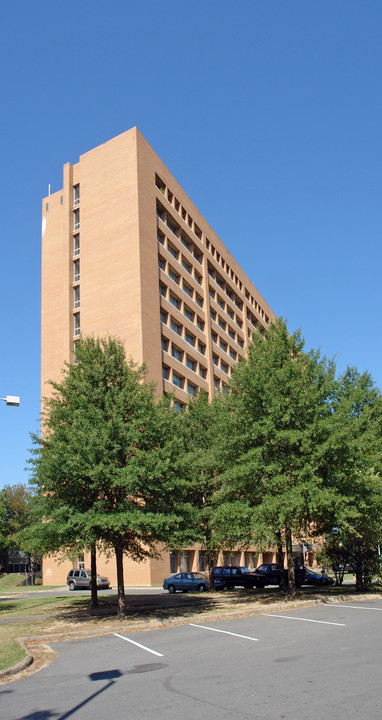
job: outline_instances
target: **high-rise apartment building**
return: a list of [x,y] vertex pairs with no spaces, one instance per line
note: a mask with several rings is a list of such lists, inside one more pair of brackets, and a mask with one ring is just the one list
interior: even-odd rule
[[[179,409],[201,388],[211,396],[227,384],[233,367],[238,358],[245,355],[253,330],[263,331],[276,316],[169,171],[137,129],[134,128],[81,156],[77,164],[64,166],[63,189],[42,200],[42,396],[49,394],[47,380],[59,380],[64,361],[74,361],[76,341],[81,334],[112,335],[123,340],[127,353],[138,363],[147,362],[149,380],[154,380],[162,392],[174,391]],[[148,585],[159,582],[171,570],[203,567],[203,549],[186,548],[164,556],[161,561],[150,560],[140,565],[126,560],[126,582]],[[65,580],[67,568],[48,558],[44,564],[44,577],[51,582]],[[114,563],[100,568],[113,579]],[[236,552],[236,561],[243,561]],[[246,564],[254,565],[249,557]]]

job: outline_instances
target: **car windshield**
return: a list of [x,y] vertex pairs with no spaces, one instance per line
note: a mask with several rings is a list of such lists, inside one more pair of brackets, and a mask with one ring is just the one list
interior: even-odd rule
[[194,578],[204,580],[206,579],[205,576],[200,573],[196,572],[197,573],[193,573],[194,577]]

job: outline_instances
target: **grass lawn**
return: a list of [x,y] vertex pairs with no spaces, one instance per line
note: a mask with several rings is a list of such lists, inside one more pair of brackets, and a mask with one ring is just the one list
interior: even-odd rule
[[55,589],[60,586],[52,585],[54,586],[43,586],[39,585],[31,586],[17,586],[24,578],[25,580],[25,575],[18,574],[14,573],[0,575],[0,595],[6,595],[11,594],[32,592],[41,589]]

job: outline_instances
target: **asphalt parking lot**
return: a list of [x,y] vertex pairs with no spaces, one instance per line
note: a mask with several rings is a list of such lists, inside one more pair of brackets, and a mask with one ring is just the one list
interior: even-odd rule
[[371,720],[381,717],[382,707],[380,671],[382,639],[382,600],[364,602],[329,603],[291,611],[270,613],[210,623],[197,623],[141,632],[113,634],[95,638],[51,644],[59,656],[53,664],[29,678],[5,685],[0,691],[1,720],[63,720],[71,717],[82,720],[114,716],[135,720],[190,719],[196,716],[219,720],[237,717],[266,720],[352,719]]

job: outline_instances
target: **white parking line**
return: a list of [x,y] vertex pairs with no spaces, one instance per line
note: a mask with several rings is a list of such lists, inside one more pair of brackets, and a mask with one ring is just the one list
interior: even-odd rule
[[192,623],[189,623],[190,626],[192,626],[208,630],[233,636],[254,641],[258,641],[258,639],[256,638],[251,637],[242,635],[227,631],[225,631],[218,629],[206,626],[204,626]]
[[343,623],[339,623],[324,621],[320,621],[311,619],[289,616],[272,614],[264,613],[262,614],[270,617],[274,617],[288,619],[301,621],[308,622],[324,624],[341,626],[345,626],[345,624]]
[[150,653],[163,658],[163,654],[162,654],[147,647],[139,643],[117,633],[114,633],[115,636],[120,638],[135,645],[140,648]]
[[335,603],[332,604],[336,607],[347,608],[366,610],[377,611],[382,611],[382,608],[376,608],[364,606],[351,606],[346,604],[342,605]]

